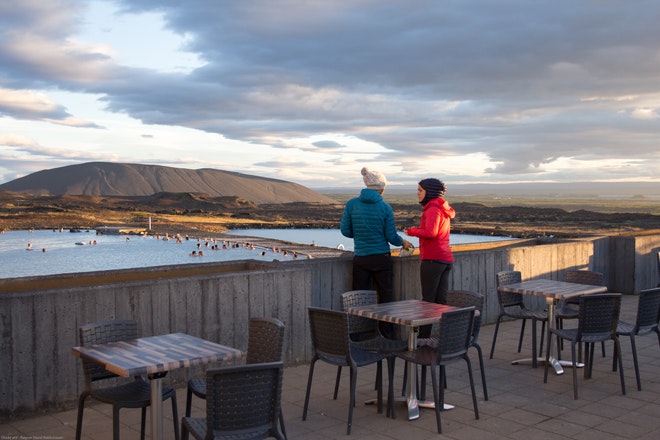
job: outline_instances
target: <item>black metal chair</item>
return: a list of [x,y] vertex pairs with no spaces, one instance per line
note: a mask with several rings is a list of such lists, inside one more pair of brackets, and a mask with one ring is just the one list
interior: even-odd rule
[[[378,321],[354,315],[348,315],[349,325],[349,335],[354,345],[364,350],[387,354],[393,356],[397,353],[407,349],[407,341],[403,340],[387,338],[381,334]],[[351,307],[365,305],[377,304],[377,292],[374,290],[354,290],[343,293],[340,298],[340,304],[343,311]],[[336,399],[341,376],[342,366],[338,366],[334,394]],[[377,367],[377,372],[376,383],[382,380],[382,365],[380,362]]]
[[257,439],[274,437],[281,440],[286,439],[278,429],[278,413],[280,415],[283,371],[283,362],[272,362],[270,363],[256,363],[230,367],[208,369],[206,373],[206,418],[182,417],[182,440],[187,440],[190,433],[196,440],[245,439]]
[[[315,364],[319,360],[338,366],[350,367],[350,396],[348,409],[347,434],[351,434],[353,412],[357,383],[358,368],[376,363],[380,363],[390,355],[361,349],[351,341],[349,333],[349,317],[347,313],[340,311],[310,307],[308,311],[312,341],[314,352],[310,365],[304,405],[302,419],[306,420]],[[383,408],[382,389],[382,376],[376,385],[377,391],[377,404],[378,412],[382,413]],[[392,370],[390,361],[388,362],[388,378]],[[336,388],[333,399],[337,398]]]
[[[145,439],[146,409],[151,405],[151,392],[149,382],[142,377],[137,377],[127,382],[118,384],[112,381],[117,380],[118,376],[108,371],[101,365],[82,359],[85,379],[85,389],[79,397],[76,431],[76,440],[81,439],[83,417],[85,402],[88,397],[104,403],[111,404],[113,408],[113,440],[120,440],[119,410],[123,408],[138,408],[142,409],[141,420],[141,440]],[[129,340],[138,338],[138,327],[136,321],[130,320],[111,320],[83,325],[79,329],[79,341],[82,346]],[[163,387],[162,392],[163,400],[171,399],[175,436],[177,440],[179,439],[178,415],[175,390],[170,387]],[[95,384],[104,380],[111,380],[112,386],[98,388]]]
[[537,311],[526,308],[524,303],[522,294],[502,291],[499,288],[499,286],[521,282],[522,281],[521,272],[517,271],[503,271],[496,274],[496,284],[498,288],[497,293],[500,312],[496,322],[496,326],[494,334],[489,358],[492,360],[497,338],[499,327],[502,320],[505,317],[522,320],[521,328],[518,347],[518,352],[521,352],[522,345],[526,322],[528,319],[532,321],[532,365],[535,369],[537,365],[537,335],[536,325],[539,320],[542,324],[541,331],[540,346],[538,352],[538,356],[542,355],[545,330],[545,326],[548,319],[548,313],[545,311]]
[[483,310],[484,298],[482,294],[475,292],[460,290],[448,290],[447,305],[459,307],[467,307],[474,306],[478,312],[475,315],[472,336],[470,343],[470,347],[474,347],[477,351],[481,375],[482,384],[484,396],[484,400],[488,401],[488,396],[484,362],[482,350],[478,342]]
[[[638,390],[642,391],[635,337],[648,335],[655,332],[660,346],[660,332],[659,328],[660,314],[660,288],[652,288],[640,292],[635,323],[630,323],[623,321],[619,321],[616,331],[618,336],[626,336],[630,337],[633,360],[637,383]],[[615,357],[613,360],[613,368],[615,372],[617,363]]]
[[[589,270],[567,270],[564,279],[567,282],[600,286],[605,286],[604,277],[603,273]],[[555,308],[555,320],[557,328],[563,328],[563,320],[577,319],[579,307],[579,296],[568,299],[564,301]],[[604,341],[601,345],[602,357],[606,356]],[[563,347],[562,341],[558,341],[559,353]],[[581,351],[580,349],[578,359],[581,360]]]
[[[397,354],[397,357],[421,366],[430,368],[432,381],[436,419],[438,433],[442,433],[440,411],[444,404],[445,366],[464,360],[466,362],[471,390],[475,419],[479,419],[478,407],[470,359],[467,353],[472,341],[476,307],[466,307],[443,313],[437,322],[438,330],[437,347],[425,346],[419,347],[413,351],[407,351]],[[394,414],[394,399],[390,398],[388,412]],[[439,367],[439,379],[435,369]]]
[[[248,336],[248,343],[245,363],[249,364],[275,362],[282,361],[282,354],[285,325],[280,320],[273,318],[253,317],[249,319]],[[207,380],[200,378],[193,378],[188,381],[187,396],[185,416],[191,417],[192,396],[194,395],[202,399],[206,399],[207,387]],[[279,414],[282,435],[286,438],[286,432],[282,413]]]
[[[604,294],[596,294],[584,295],[580,297],[578,324],[577,328],[567,329],[550,328],[551,333],[561,338],[571,342],[571,355],[573,375],[574,398],[578,400],[576,344],[583,343],[585,347],[584,379],[590,378],[592,374],[594,343],[610,340],[614,340],[615,356],[619,363],[622,394],[626,395],[620,344],[616,332],[621,306],[621,293],[606,293]],[[547,383],[548,371],[550,360],[550,351],[547,350],[544,372],[544,383]]]

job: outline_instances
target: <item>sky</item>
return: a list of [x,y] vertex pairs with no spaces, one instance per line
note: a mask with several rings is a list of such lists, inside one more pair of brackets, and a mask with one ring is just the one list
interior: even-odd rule
[[291,181],[313,188],[362,186],[361,167],[383,171],[390,185],[414,185],[422,178],[437,177],[450,184],[598,181],[660,181],[660,4],[655,0],[399,0],[0,0],[0,184],[45,169],[96,161],[149,164],[195,169],[211,168]]

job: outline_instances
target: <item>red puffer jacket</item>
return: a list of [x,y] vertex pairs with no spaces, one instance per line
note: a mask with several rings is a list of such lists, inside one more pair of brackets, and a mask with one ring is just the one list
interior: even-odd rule
[[424,205],[419,228],[408,228],[405,233],[410,236],[414,236],[419,238],[420,259],[424,260],[438,260],[450,263],[453,263],[454,259],[450,246],[450,220],[455,217],[455,210],[442,198],[431,199],[426,205]]

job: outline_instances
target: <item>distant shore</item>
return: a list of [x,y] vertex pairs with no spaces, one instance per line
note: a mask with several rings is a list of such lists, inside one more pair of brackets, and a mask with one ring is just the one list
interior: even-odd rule
[[[65,228],[94,229],[98,226],[144,228],[151,224],[151,233],[188,234],[192,236],[221,236],[226,230],[249,228],[338,228],[346,196],[337,198],[337,204],[298,203],[254,205],[224,203],[220,205],[208,200],[199,201],[183,200],[175,194],[155,200],[151,198],[140,198],[68,196],[30,197],[25,195],[1,194],[0,230],[55,229]],[[503,200],[496,201],[458,197],[454,200],[449,199],[458,214],[451,225],[454,233],[507,236],[518,238],[547,237],[582,237],[587,236],[656,233],[660,230],[659,204],[646,201],[615,202],[595,205],[593,201],[586,201],[581,205],[574,201],[549,200],[514,201],[516,205],[506,206]],[[386,194],[386,199],[393,207],[397,226],[401,229],[419,224],[421,209],[417,203],[412,203],[406,198]],[[617,212],[617,210],[629,209],[633,212]],[[585,209],[589,202],[593,210]]]

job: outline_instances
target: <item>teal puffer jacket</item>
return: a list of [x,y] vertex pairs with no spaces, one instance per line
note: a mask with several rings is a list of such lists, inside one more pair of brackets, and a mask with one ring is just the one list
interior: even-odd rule
[[345,236],[354,240],[354,255],[363,256],[382,254],[390,252],[390,244],[397,246],[403,246],[403,238],[397,233],[391,206],[385,202],[378,191],[366,188],[361,191],[360,196],[349,200],[344,209],[340,224],[341,233]]

